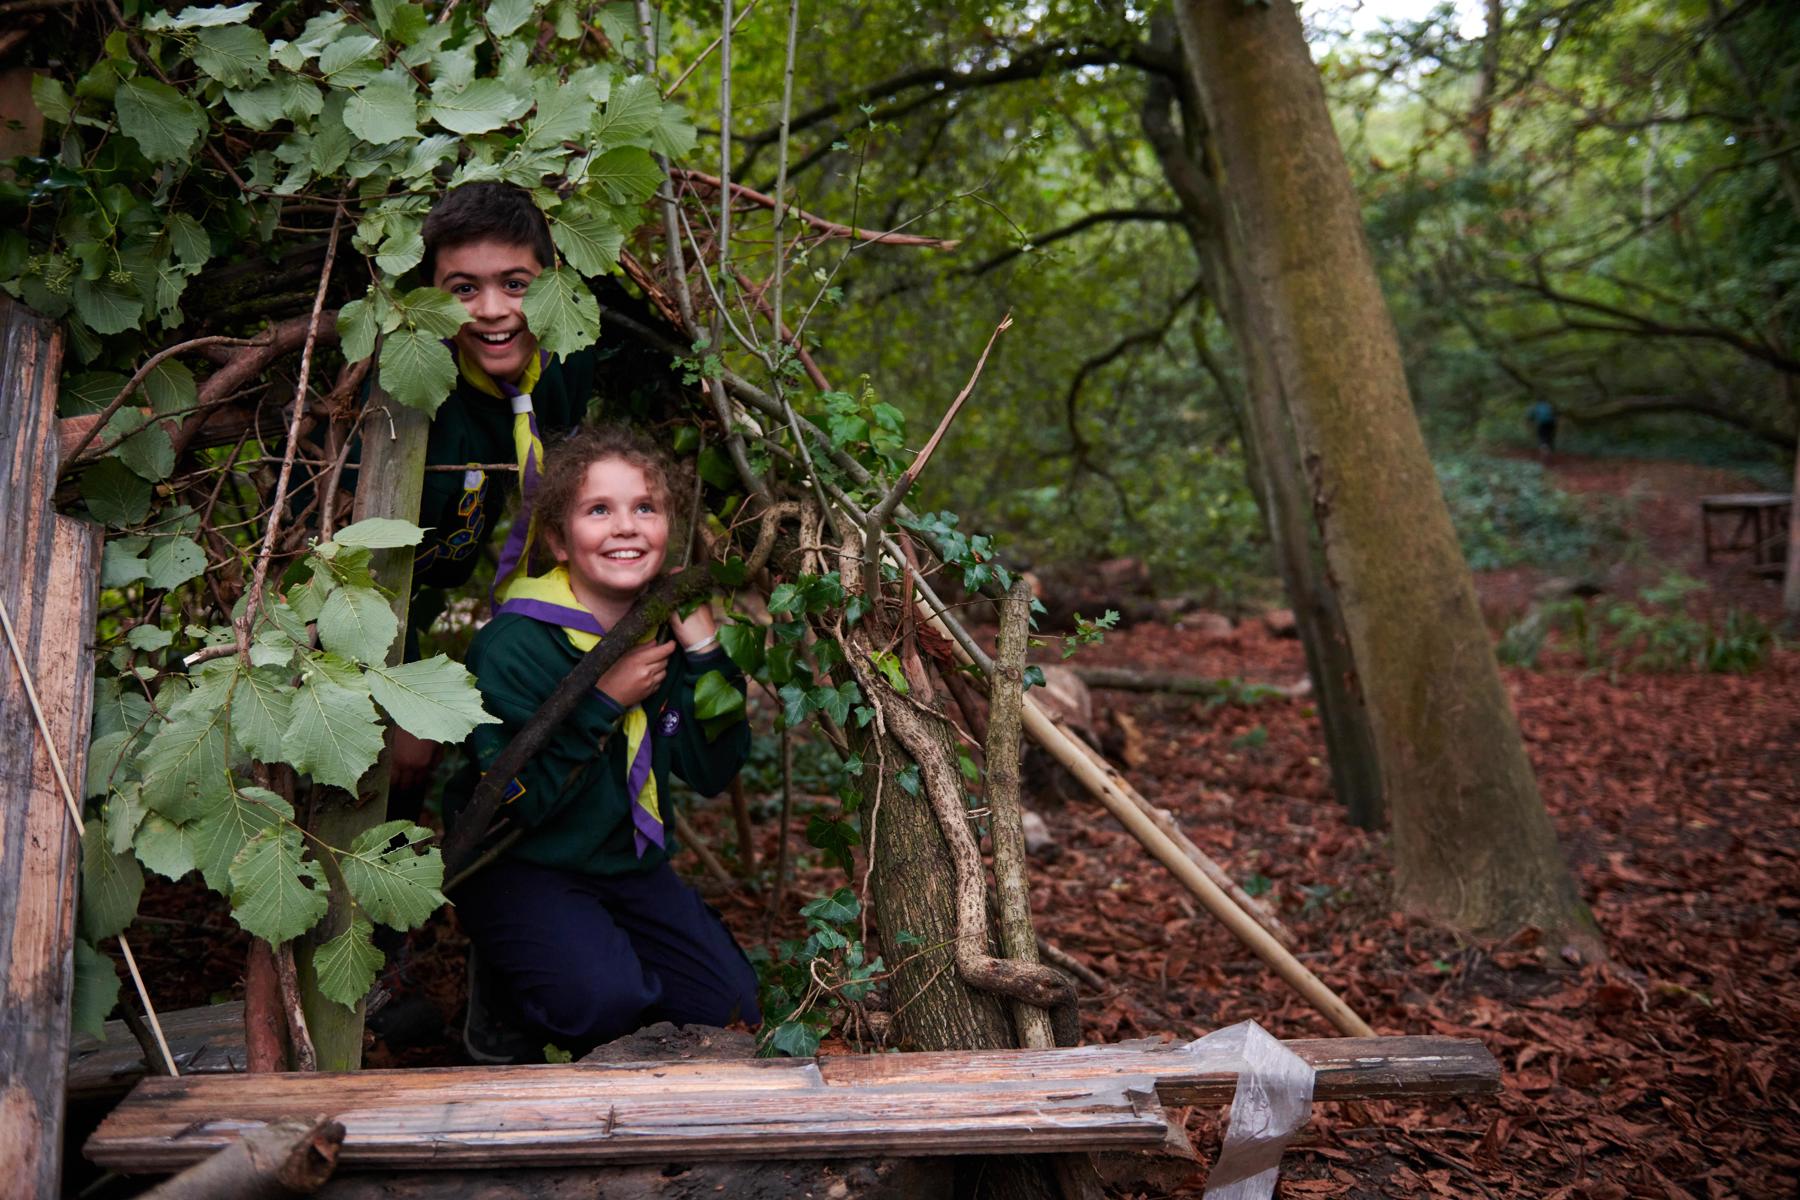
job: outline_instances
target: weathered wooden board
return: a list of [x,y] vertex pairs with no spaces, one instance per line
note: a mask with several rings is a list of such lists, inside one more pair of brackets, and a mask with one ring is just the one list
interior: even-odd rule
[[[0,909],[8,922],[0,946],[0,1178],[21,1195],[56,1195],[59,1187],[61,1128],[68,1054],[78,842],[11,653],[0,645]],[[60,334],[51,323],[0,295],[0,588],[64,766],[76,787],[82,779],[89,726],[92,672],[87,663],[97,600],[100,539],[92,525],[52,515],[50,504],[56,476],[55,401],[61,358]]]
[[[182,1074],[237,1074],[246,1070],[242,1001],[160,1013],[159,1020],[178,1069]],[[70,1049],[67,1089],[70,1100],[124,1095],[146,1072],[143,1050],[122,1021],[108,1021],[103,1040],[88,1034],[77,1034]]]
[[[228,1144],[244,1131],[295,1113],[328,1113],[346,1126],[340,1161],[347,1166],[405,1168],[755,1158],[799,1151],[816,1158],[878,1154],[894,1156],[1078,1151],[1162,1144],[1168,1123],[1146,1079],[1110,1078],[1074,1083],[944,1084],[691,1091],[612,1087],[596,1072],[589,1094],[417,1103],[408,1091],[345,1101],[332,1085],[351,1081],[349,1076],[284,1076],[279,1090],[255,1086],[271,1076],[213,1077],[180,1089],[178,1080],[147,1079],[89,1140],[86,1154],[97,1164],[131,1172],[181,1169]],[[402,1072],[362,1072],[360,1079]]]

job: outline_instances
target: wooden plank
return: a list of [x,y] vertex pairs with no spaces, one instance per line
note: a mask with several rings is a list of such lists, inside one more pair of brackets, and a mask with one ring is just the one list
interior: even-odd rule
[[[59,1187],[61,1131],[68,1052],[78,842],[10,652],[0,649],[0,908],[10,923],[0,947],[0,1176],[21,1194],[55,1195]],[[51,322],[0,295],[0,531],[0,588],[65,768],[73,782],[82,779],[89,726],[92,672],[88,662],[97,596],[100,539],[94,526],[52,515],[50,503],[56,475],[55,402],[61,359],[61,335]]]
[[[398,1168],[558,1164],[771,1157],[803,1147],[809,1157],[1057,1152],[1160,1145],[1168,1132],[1165,1116],[1146,1079],[1109,1078],[1078,1082],[945,1084],[681,1092],[603,1089],[585,1095],[422,1104],[371,1095],[366,1106],[336,1101],[329,1086],[311,1088],[312,1109],[341,1121],[347,1130],[340,1161],[347,1166]],[[194,1087],[217,1101],[198,1116],[192,1104],[175,1110],[151,1100],[163,1080],[147,1080],[88,1140],[86,1155],[101,1166],[130,1171],[175,1171],[227,1145],[245,1131],[306,1110],[291,1109],[292,1091],[275,1102],[257,1096],[255,1087],[221,1087],[270,1077],[202,1080]],[[365,1072],[365,1079],[393,1073]]]
[[[246,1070],[242,1001],[158,1014],[178,1070],[184,1075],[237,1074]],[[85,1033],[75,1036],[69,1055],[68,1095],[72,1100],[124,1095],[146,1073],[143,1051],[122,1021],[107,1021],[104,1040]]]

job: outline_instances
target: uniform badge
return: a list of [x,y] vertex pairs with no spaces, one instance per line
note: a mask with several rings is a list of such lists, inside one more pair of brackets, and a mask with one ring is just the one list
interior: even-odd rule
[[658,724],[658,732],[660,736],[666,737],[673,736],[679,728],[681,720],[679,712],[673,710],[666,710],[661,714]]

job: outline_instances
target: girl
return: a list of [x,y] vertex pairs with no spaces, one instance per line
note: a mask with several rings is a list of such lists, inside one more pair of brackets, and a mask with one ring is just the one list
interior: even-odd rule
[[[666,826],[669,771],[706,796],[725,789],[744,763],[751,735],[741,719],[710,737],[695,716],[695,686],[712,671],[743,692],[743,678],[718,645],[713,614],[704,605],[687,617],[671,616],[667,634],[628,650],[509,787],[504,815],[525,836],[459,887],[455,902],[483,971],[472,971],[468,1049],[480,1061],[513,1061],[524,1046],[550,1041],[578,1053],[656,1020],[721,1025],[737,1020],[758,1024],[755,974],[720,918],[669,866],[672,841]],[[502,724],[481,727],[469,740],[472,762],[450,791],[465,800],[479,777],[581,657],[622,617],[662,569],[670,536],[668,472],[658,451],[623,428],[580,429],[550,453],[533,504],[538,529],[556,564],[547,574],[511,584],[494,618],[475,637],[468,659],[487,708]],[[527,1043],[502,1038],[488,1012],[490,987],[510,998],[511,1015],[533,1038]]]

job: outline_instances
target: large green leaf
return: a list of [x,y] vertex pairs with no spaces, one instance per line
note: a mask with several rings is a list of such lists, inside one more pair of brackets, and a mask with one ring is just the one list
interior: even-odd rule
[[533,148],[550,147],[585,134],[596,113],[596,104],[590,95],[572,82],[566,86],[553,78],[540,82],[536,90],[536,109],[527,127],[526,146]]
[[207,562],[206,555],[200,546],[185,536],[175,535],[154,539],[148,558],[148,581],[151,587],[166,589],[175,588],[203,573]]
[[445,400],[456,383],[457,373],[454,359],[439,337],[415,330],[399,330],[384,338],[379,363],[380,385],[397,401],[430,414]]
[[366,663],[383,663],[399,629],[398,622],[386,598],[373,589],[358,587],[339,587],[327,598],[319,614],[317,626],[321,643],[330,651]]
[[144,29],[152,31],[159,31],[217,27],[236,24],[248,20],[258,5],[254,0],[249,2],[226,6],[191,6],[172,14],[165,11],[152,13],[144,19]]
[[490,31],[498,37],[505,37],[513,33],[532,17],[539,4],[533,0],[493,0],[485,7],[485,17]]
[[78,317],[97,333],[112,334],[136,327],[143,315],[143,299],[132,282],[115,279],[109,274],[95,280],[76,278],[69,293]]
[[212,808],[229,791],[227,731],[230,710],[227,701],[234,674],[223,671],[207,678],[170,710],[170,720],[160,727],[139,761],[144,777],[144,801],[150,809],[177,823],[189,820]]
[[423,538],[424,530],[411,522],[390,518],[367,518],[343,528],[334,535],[332,540],[339,545],[372,549],[388,549],[419,545]]
[[82,474],[80,490],[90,512],[96,520],[113,527],[128,527],[142,522],[148,514],[153,495],[151,486],[115,457],[110,456],[102,459]]
[[374,350],[376,338],[380,331],[380,315],[376,307],[364,298],[345,303],[339,310],[337,320],[341,350],[346,360],[353,363],[366,359]]
[[130,730],[117,730],[94,738],[88,749],[83,796],[89,798],[105,795],[117,778],[126,778],[127,774],[120,768],[121,760],[133,751],[136,738]]
[[403,322],[410,328],[440,338],[451,337],[472,318],[463,304],[441,288],[426,285],[411,290],[398,300],[397,309]]
[[171,880],[178,880],[196,868],[197,862],[193,836],[191,831],[155,813],[150,813],[137,831],[134,844],[138,859],[146,868]]
[[292,720],[283,743],[284,759],[319,782],[354,792],[361,777],[375,763],[383,744],[382,728],[367,694],[348,689],[318,673],[309,677],[294,696]]
[[593,344],[599,337],[599,313],[597,301],[579,274],[568,268],[558,267],[541,273],[533,280],[524,297],[522,309],[528,325],[544,349],[555,355],[566,356]]
[[443,863],[436,847],[418,853],[417,846],[434,836],[430,830],[403,820],[389,821],[364,832],[338,860],[346,885],[359,906],[378,922],[406,930],[424,923],[447,900],[439,890],[443,881]]
[[266,831],[294,818],[293,809],[280,795],[262,788],[246,787],[230,795],[217,807],[189,824],[187,831],[191,837],[194,859],[208,886],[222,893],[228,892],[231,886],[230,867],[249,842]]
[[291,716],[294,688],[287,682],[286,671],[262,667],[239,675],[232,697],[232,737],[253,758],[265,763],[275,763],[282,760],[283,742]]
[[320,990],[328,999],[351,1009],[367,995],[384,960],[383,953],[372,945],[373,925],[358,915],[343,932],[324,943],[315,954],[314,966]]
[[418,136],[416,90],[409,80],[384,77],[372,81],[352,94],[345,107],[343,118],[346,127],[363,140],[377,145]]
[[141,786],[134,782],[126,782],[110,795],[105,803],[103,817],[107,845],[115,853],[124,853],[130,850],[136,838],[137,832],[148,812],[142,805]]
[[116,854],[107,843],[103,822],[95,820],[87,822],[82,838],[81,866],[80,921],[83,936],[94,942],[113,936],[127,927],[135,916],[144,884],[142,870],[135,856],[129,850]]
[[269,43],[260,32],[246,25],[230,25],[203,29],[197,36],[193,51],[193,60],[200,69],[229,88],[241,88],[269,79]]
[[372,666],[365,677],[374,697],[401,728],[423,740],[450,743],[461,742],[477,725],[495,722],[482,708],[480,694],[467,670],[441,654],[432,658],[395,667]]
[[192,100],[158,80],[139,77],[124,81],[118,86],[114,98],[121,128],[139,147],[148,159],[158,162],[176,161],[190,156],[208,123],[205,112]]
[[435,91],[427,106],[426,115],[449,130],[466,135],[485,133],[499,128],[521,117],[531,106],[530,98],[519,94],[498,78],[478,79],[459,92],[441,93]]
[[663,181],[663,174],[650,154],[640,147],[626,146],[610,150],[599,156],[588,168],[588,178],[600,186],[614,203],[625,205],[639,204],[652,196]]
[[[154,413],[160,416],[176,413],[193,407],[197,401],[197,385],[191,370],[182,362],[172,358],[160,363],[147,374],[142,385]],[[181,227],[171,222],[171,235],[186,239],[188,232],[175,233]],[[178,244],[177,254],[184,253]],[[195,247],[189,246],[186,252],[192,252]]]
[[172,441],[160,421],[148,420],[140,410],[129,407],[121,410],[107,426],[107,438],[123,437],[116,450],[119,459],[143,479],[154,483],[164,480],[174,469],[175,458]]
[[74,949],[74,977],[71,1018],[72,1030],[104,1040],[106,1019],[116,1007],[120,991],[120,981],[112,959],[85,940],[77,938]]
[[567,219],[553,216],[551,224],[552,235],[556,245],[575,269],[585,275],[598,275],[609,271],[617,262],[624,235],[619,226],[609,218],[584,214],[576,214]]
[[655,82],[647,77],[636,76],[614,87],[604,111],[594,127],[595,138],[602,145],[613,146],[628,142],[649,133],[659,118],[662,105],[662,98]]
[[299,830],[287,824],[269,828],[244,847],[229,868],[233,914],[242,928],[274,945],[301,936],[325,914],[329,899],[315,864],[302,860],[302,840]]

